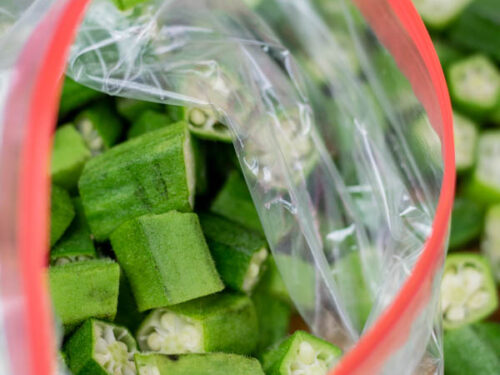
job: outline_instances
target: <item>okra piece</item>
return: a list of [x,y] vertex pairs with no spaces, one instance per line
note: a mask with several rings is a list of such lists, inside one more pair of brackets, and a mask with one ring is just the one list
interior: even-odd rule
[[443,29],[450,25],[464,10],[473,0],[456,0],[452,1],[432,0],[413,0],[414,4],[427,26],[434,29]]
[[110,148],[117,143],[122,131],[122,124],[119,117],[112,108],[112,104],[108,101],[101,101],[82,111],[77,117],[75,121],[76,127],[82,136],[88,148],[93,155],[97,155]]
[[452,213],[450,237],[449,242],[449,249],[457,249],[466,245],[475,239],[479,237],[483,227],[483,209],[476,203],[464,197],[459,197],[455,200]]
[[63,324],[70,327],[92,317],[112,320],[116,314],[119,288],[120,268],[117,263],[110,260],[91,260],[50,267],[49,272],[50,291],[56,314]]
[[50,233],[50,246],[53,246],[63,234],[70,225],[75,215],[75,211],[70,197],[67,191],[55,185],[52,185],[51,190]]
[[137,352],[137,345],[133,337],[126,328],[106,322],[94,319],[89,319],[71,336],[66,345],[65,349],[69,359],[69,366],[73,375],[137,375],[136,364],[135,366],[134,356]]
[[224,185],[216,197],[211,206],[211,211],[219,215],[231,220],[264,235],[264,232],[261,223],[244,179],[238,171],[234,171],[229,176]]
[[341,350],[335,346],[325,341],[303,331],[297,331],[292,335],[277,346],[272,348],[263,355],[263,368],[267,375],[322,375],[327,374],[328,370],[332,369],[338,361],[341,354]]
[[228,143],[232,141],[231,132],[227,126],[220,122],[219,117],[215,112],[215,111],[210,108],[194,107],[196,108],[185,108],[185,116],[184,120],[189,123],[189,128],[191,133],[199,138],[216,141],[226,142]]
[[461,375],[465,374],[484,375],[497,375],[500,368],[500,349],[499,345],[500,327],[499,323],[477,323],[479,324],[468,325],[454,330],[446,331],[444,335],[444,355],[446,375]]
[[487,56],[481,55],[474,55],[457,61],[449,66],[448,73],[448,78],[451,96],[454,103],[458,108],[473,116],[482,117],[486,116],[495,109],[500,99],[500,72],[493,62]]
[[89,161],[85,167],[79,182],[79,188],[87,219],[93,234],[98,242],[107,239],[113,230],[128,220],[147,214],[159,214],[171,210],[192,211],[195,188],[195,174],[189,134],[185,123],[177,123],[162,129],[148,133],[118,145]]
[[258,325],[256,312],[253,304],[249,297],[243,294],[225,293],[212,295],[177,305],[153,310],[143,322],[137,332],[137,338],[139,346],[142,351],[156,352],[166,354],[198,353],[213,352],[224,352],[242,354],[251,354],[256,347],[258,336]]
[[60,265],[76,261],[88,260],[96,257],[96,251],[91,236],[90,230],[87,223],[80,198],[74,198],[72,201],[75,211],[75,217],[66,232],[62,237],[55,245],[52,249],[50,255],[50,260],[53,265]]
[[150,110],[146,110],[140,114],[137,120],[134,121],[127,134],[127,138],[131,139],[154,130],[162,129],[172,123],[171,119],[166,115],[162,113],[156,111]]
[[235,354],[221,353],[192,354],[172,355],[165,355],[149,353],[139,353],[135,355],[136,364],[138,371],[138,375],[265,375],[258,360]]
[[455,157],[457,173],[462,173],[471,169],[475,164],[477,140],[478,140],[478,134],[477,125],[472,121],[466,117],[454,112],[453,118],[454,122]]
[[205,213],[199,215],[201,225],[211,253],[216,265],[218,271],[225,285],[235,290],[250,293],[258,281],[262,274],[262,266],[267,258],[268,254],[266,241],[258,234],[220,216]]
[[448,256],[446,260],[443,277],[441,285],[441,306],[443,313],[443,325],[445,329],[454,329],[480,320],[486,317],[494,311],[498,305],[498,299],[494,281],[490,266],[487,260],[479,254],[471,253],[455,253]]
[[57,129],[54,136],[51,164],[51,174],[52,182],[67,189],[73,189],[77,184],[78,180],[86,162],[92,156],[82,137],[76,129],[70,123]]
[[466,190],[466,194],[472,199],[481,204],[493,204],[500,201],[500,131],[485,131],[480,134],[477,148],[478,152],[476,166],[473,172]]
[[[116,100],[116,107],[117,111],[120,115],[131,123],[135,122],[144,112],[149,111],[162,112],[164,107],[160,104],[151,102],[133,99],[126,98],[122,98],[118,97]],[[135,2],[139,2],[144,0],[124,0],[126,1]],[[180,121],[180,119],[175,121]],[[119,1],[121,0],[114,0]]]
[[485,228],[483,238],[481,244],[481,251],[489,261],[493,271],[496,281],[500,283],[500,205],[495,205],[488,209],[485,220]]
[[60,103],[59,112],[59,116],[64,117],[73,111],[85,106],[91,102],[104,96],[104,94],[82,85],[76,82],[69,77],[65,77],[63,85]]
[[217,272],[204,237],[197,215],[192,213],[182,213],[173,211],[164,214],[143,216],[129,221],[120,226],[111,236],[111,243],[116,256],[128,279],[140,311],[177,304],[221,291],[224,287]]

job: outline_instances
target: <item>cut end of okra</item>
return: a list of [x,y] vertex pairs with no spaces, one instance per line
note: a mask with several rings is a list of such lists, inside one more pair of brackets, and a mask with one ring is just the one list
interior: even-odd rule
[[476,154],[476,148],[478,137],[477,125],[472,121],[466,117],[454,112],[453,116],[455,151],[456,170],[459,173],[466,171],[474,166]]
[[69,359],[70,368],[75,375],[137,375],[134,357],[137,351],[137,346],[135,340],[126,328],[98,320],[92,319],[86,322],[75,332],[66,345],[66,349]]
[[500,99],[500,74],[497,67],[488,57],[481,55],[476,55],[458,61],[450,65],[449,72],[450,94],[457,106],[470,113],[478,116],[485,115],[494,110]]
[[253,303],[246,295],[223,293],[202,298],[177,305],[152,311],[140,326],[137,335],[139,346],[142,350],[170,354],[217,352],[228,352],[242,354],[251,354],[255,348],[258,336],[257,329],[258,329],[257,318]]
[[135,355],[136,364],[138,371],[138,375],[199,375],[203,374],[218,375],[264,375],[261,365],[256,359],[234,354],[222,353],[192,354],[175,355],[145,354],[139,353]]
[[159,214],[170,210],[191,211],[193,206],[195,189],[195,170],[189,133],[185,123],[177,123],[156,131],[147,133],[116,146],[92,159],[86,165],[79,182],[79,188],[86,215],[92,232],[98,241],[107,239],[113,230],[126,221],[146,214]]
[[456,19],[465,8],[473,0],[413,0],[414,4],[425,23],[430,27],[436,29],[443,29]]
[[331,369],[332,369],[339,359],[341,354],[341,350],[328,342],[302,331],[298,331],[291,336],[276,347],[265,353],[263,357],[263,366],[266,373],[281,375],[325,375]]
[[50,221],[51,219],[50,228],[50,245],[53,246],[64,233],[71,223],[76,214],[70,197],[67,191],[55,185],[52,185],[51,190],[51,202]]
[[186,108],[185,113],[185,118],[187,122],[188,120],[190,132],[200,138],[216,141],[228,142],[228,143],[232,141],[231,133],[228,127],[220,122],[216,113],[212,109],[206,108]]
[[443,313],[443,324],[446,329],[456,328],[482,319],[492,313],[496,308],[498,304],[497,294],[490,267],[486,259],[477,254],[469,253],[457,253],[448,256],[446,262],[441,287],[441,306]]
[[500,283],[500,204],[490,207],[486,215],[484,236],[481,243],[481,252],[487,257],[490,262],[496,281]]

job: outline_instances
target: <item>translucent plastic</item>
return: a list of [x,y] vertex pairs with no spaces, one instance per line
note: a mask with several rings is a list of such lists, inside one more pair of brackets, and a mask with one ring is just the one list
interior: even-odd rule
[[[108,0],[93,0],[71,48],[67,71],[77,81],[110,94],[159,102],[212,108],[233,131],[235,148],[275,258],[298,310],[315,333],[336,343],[348,352],[336,369],[336,374],[438,374],[442,373],[437,296],[453,192],[453,148],[451,132],[451,112],[444,82],[434,51],[418,17],[408,1],[356,1],[357,8],[340,0],[315,5],[337,5],[319,12],[306,0],[265,0],[260,3],[275,9],[255,8],[280,35],[284,44],[264,22],[240,2],[188,0],[150,1],[132,11],[121,12]],[[64,54],[85,1],[60,2],[62,14],[72,13],[73,18],[61,15],[51,30],[37,36],[51,45],[46,55],[40,54],[41,64],[49,58],[57,62],[46,81],[62,73]],[[22,111],[35,108],[27,90],[26,107]],[[410,86],[383,45],[394,55]],[[31,331],[22,337],[26,345],[34,339]],[[67,33],[64,40],[54,43],[61,33]],[[20,63],[10,66],[16,75]],[[3,192],[0,199],[15,199]],[[7,130],[4,113],[2,135]],[[46,121],[53,120],[53,108]],[[40,232],[46,229],[42,221]]]

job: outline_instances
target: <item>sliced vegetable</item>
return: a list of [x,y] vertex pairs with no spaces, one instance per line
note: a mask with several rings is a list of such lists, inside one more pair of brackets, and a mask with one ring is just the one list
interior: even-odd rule
[[497,294],[490,266],[486,259],[479,254],[471,253],[455,253],[448,256],[446,262],[441,287],[441,306],[443,313],[443,324],[445,329],[454,329],[480,320],[486,317],[494,311],[498,305],[498,301]]
[[70,225],[75,215],[75,211],[70,197],[67,191],[55,185],[52,185],[51,192],[51,207],[50,218],[51,222],[50,231],[50,246],[54,245]]
[[476,149],[478,137],[477,125],[474,122],[458,113],[454,112],[453,118],[455,149],[455,159],[457,172],[460,173],[467,171],[472,168],[475,162],[476,154]]
[[463,197],[459,197],[455,200],[452,214],[449,244],[450,249],[457,249],[466,245],[473,240],[478,238],[483,228],[483,209],[475,202]]
[[171,119],[166,115],[162,113],[156,111],[150,110],[146,110],[141,113],[139,117],[134,121],[127,134],[127,138],[131,139],[151,131],[157,130],[165,127],[172,123]]
[[178,123],[159,130],[150,132],[121,144],[90,160],[83,172],[79,184],[79,188],[86,215],[92,232],[97,240],[104,240],[123,222],[145,214],[156,214],[172,210],[188,211],[192,210],[195,188],[193,158],[189,134],[185,123]]
[[[163,112],[163,105],[156,103],[126,98],[116,98],[116,107],[118,112],[121,116],[127,120],[132,123],[136,121],[143,113],[149,110],[159,112]],[[129,1],[138,2],[145,0],[131,0]],[[180,119],[176,121],[180,121]]]
[[224,287],[217,272],[204,237],[196,214],[171,211],[161,215],[143,216],[129,221],[120,226],[111,236],[112,247],[129,281],[138,306],[140,311],[176,304],[221,291]]
[[485,220],[485,227],[484,236],[481,243],[481,250],[490,262],[496,281],[500,283],[500,205],[495,205],[488,209]]
[[436,29],[441,29],[445,28],[453,22],[473,0],[452,0],[448,1],[438,0],[413,0],[413,2],[425,23],[430,27]]
[[63,85],[60,103],[59,112],[59,117],[64,117],[73,111],[85,106],[91,102],[104,96],[104,94],[82,85],[76,82],[69,77],[65,77]]
[[250,298],[242,294],[223,293],[209,296],[177,305],[152,311],[142,324],[137,333],[138,342],[141,350],[169,354],[216,352],[224,352],[242,354],[249,354],[253,352],[256,346],[258,337],[258,323],[254,306]]
[[219,121],[219,117],[212,109],[208,108],[194,107],[196,108],[185,108],[185,116],[184,120],[188,122],[190,131],[194,135],[203,139],[225,142],[230,143],[232,139],[231,133],[228,127]]

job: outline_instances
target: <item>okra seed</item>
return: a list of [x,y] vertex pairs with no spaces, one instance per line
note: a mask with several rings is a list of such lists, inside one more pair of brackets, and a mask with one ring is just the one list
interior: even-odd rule
[[95,347],[97,352],[102,353],[106,353],[107,349],[107,342],[101,337],[100,337],[96,340],[96,344]]
[[480,292],[475,293],[469,300],[467,304],[468,307],[475,310],[476,309],[480,309],[487,303],[489,298],[489,294],[488,293],[483,291],[478,291]]
[[154,332],[151,334],[150,334],[147,340],[147,343],[150,349],[154,351],[160,351],[162,347],[163,340],[161,336],[158,333]]
[[176,318],[175,314],[168,312],[164,314],[163,314],[161,318],[161,324],[164,329],[168,330],[172,330],[176,325]]
[[483,277],[482,277],[481,273],[474,269],[470,268],[466,268],[463,272],[463,277],[464,275],[466,289],[468,293],[474,292],[480,288],[483,281]]
[[145,366],[140,369],[140,375],[160,375],[159,369],[157,367],[151,366]]
[[456,321],[460,321],[464,319],[465,317],[465,310],[463,307],[459,306],[454,306],[450,308],[449,308],[446,314],[446,316],[449,320]]
[[315,361],[316,357],[315,352],[312,346],[307,342],[302,342],[299,347],[299,359],[305,364],[309,365],[313,363]]
[[196,108],[191,110],[190,117],[190,121],[193,125],[198,126],[202,126],[206,123],[207,119],[207,118],[206,114],[201,110]]

